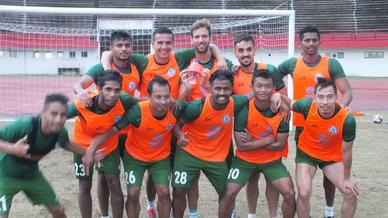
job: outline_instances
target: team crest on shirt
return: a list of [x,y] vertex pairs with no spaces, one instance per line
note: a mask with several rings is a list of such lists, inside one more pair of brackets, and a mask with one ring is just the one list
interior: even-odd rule
[[226,115],[222,118],[222,122],[225,124],[226,124],[230,123],[231,119],[232,118],[228,115]]
[[208,140],[215,139],[218,137],[219,137],[221,129],[221,127],[219,126],[214,126],[210,128],[209,129],[207,135]]
[[132,90],[136,89],[136,83],[134,81],[130,81],[128,85],[128,89],[132,91]]
[[320,145],[327,145],[329,142],[329,137],[327,135],[323,134],[319,134],[318,143]]
[[167,75],[170,77],[171,77],[175,76],[176,72],[177,71],[173,68],[169,68],[167,71]]
[[315,83],[319,82],[318,81],[318,78],[323,78],[324,77],[323,74],[322,74],[318,72],[317,72],[314,78]]
[[266,128],[269,133],[273,132],[273,130],[271,126],[269,125],[268,124]]
[[117,122],[121,120],[122,116],[116,116],[115,118],[115,122]]
[[338,131],[338,129],[334,126],[330,126],[328,130],[331,135],[337,135]]
[[157,134],[153,136],[151,141],[150,144],[151,147],[157,147],[162,145],[163,139],[163,135],[161,134]]
[[166,127],[166,131],[167,131],[171,130],[173,126],[172,123],[168,123]]

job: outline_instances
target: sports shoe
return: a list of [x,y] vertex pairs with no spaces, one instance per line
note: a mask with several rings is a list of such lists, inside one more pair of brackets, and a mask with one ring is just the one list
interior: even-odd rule
[[149,209],[147,209],[147,218],[157,218],[157,214],[155,210],[151,208]]

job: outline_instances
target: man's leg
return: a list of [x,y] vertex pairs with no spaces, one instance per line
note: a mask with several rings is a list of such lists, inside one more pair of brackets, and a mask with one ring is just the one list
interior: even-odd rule
[[[124,201],[120,183],[120,156],[119,149],[116,150],[108,154],[104,159],[97,163],[96,168],[98,172],[99,184],[97,186],[101,188],[97,190],[99,196],[103,197],[100,202],[100,205],[103,206],[109,205],[109,195],[110,197],[113,218],[123,217],[123,201]],[[108,216],[109,206],[107,206],[106,212],[101,214],[104,216]]]
[[110,192],[110,199],[112,211],[113,218],[119,218],[123,217],[123,213],[124,199],[121,187],[119,175],[109,175],[105,173],[102,174],[104,174],[107,181]]
[[338,162],[336,163],[327,165],[323,167],[323,171],[325,175],[341,192],[343,195],[343,199],[342,203],[341,208],[342,217],[349,218],[354,216],[357,206],[357,198],[354,194],[345,192],[344,187],[344,169],[343,164],[342,162]]
[[219,216],[221,218],[230,218],[231,216],[235,200],[236,197],[240,190],[242,189],[243,185],[236,183],[229,183],[226,185],[226,189],[219,206],[219,212],[218,210]]
[[324,175],[323,181],[323,185],[325,193],[326,204],[325,211],[325,217],[330,218],[330,217],[334,217],[333,207],[335,196],[335,190],[336,188],[334,184],[325,176]]
[[92,216],[92,205],[91,190],[92,184],[93,170],[93,166],[89,167],[92,168],[89,170],[90,174],[89,176],[86,176],[84,167],[82,163],[81,156],[77,154],[74,154],[73,157],[75,169],[75,174],[77,178],[79,181],[79,187],[78,200],[81,216],[81,217],[86,218],[91,218]]
[[146,187],[146,191],[148,203],[147,210],[147,215],[151,218],[156,217],[156,204],[155,206],[156,192],[155,185],[151,177],[151,176],[148,175],[147,178]]
[[67,217],[65,213],[65,210],[63,205],[59,204],[60,205],[46,205],[46,206],[53,218],[65,218]]
[[246,194],[248,206],[248,210],[249,212],[248,216],[253,217],[253,214],[255,217],[256,213],[257,203],[259,195],[259,190],[258,185],[260,174],[259,172],[254,172],[250,178],[248,184],[247,182],[246,190]]
[[140,192],[141,187],[129,187],[128,185],[127,194],[127,214],[128,218],[138,218],[140,213],[140,204],[139,200]]
[[[20,191],[23,190],[23,186],[25,185],[18,181],[20,181],[21,180],[16,180],[10,177],[0,176],[0,209],[0,217],[3,218],[7,218],[11,208],[12,202],[13,197]],[[28,183],[28,180],[24,181]]]
[[169,180],[171,173],[171,166],[169,157],[155,162],[149,163],[148,168],[147,168],[150,176],[154,182],[156,191],[158,196],[158,206],[157,204],[158,212],[158,216],[161,218],[168,218],[170,213],[171,207],[171,202],[169,190],[169,184],[170,180]]
[[265,193],[268,205],[269,210],[269,214],[271,218],[273,217],[277,217],[277,212],[279,197],[279,191],[274,188],[272,184],[266,180],[266,191]]
[[191,186],[194,179],[196,175],[198,175],[203,164],[203,161],[202,161],[183,150],[179,147],[177,147],[176,150],[174,162],[174,168],[172,174],[172,179],[171,183],[173,188],[173,200],[172,204],[173,208],[173,214],[175,218],[182,218],[186,207],[186,196],[188,191]]
[[189,217],[198,217],[197,208],[198,208],[199,190],[199,183],[200,173],[198,173],[195,177],[192,182],[192,184],[187,194],[187,199],[189,210]]
[[161,218],[168,218],[170,214],[171,206],[171,202],[169,190],[169,186],[167,185],[156,185],[156,190],[158,198],[158,216]]
[[298,190],[297,205],[297,213],[299,218],[308,218],[310,214],[310,201],[312,189],[312,181],[316,173],[316,168],[306,163],[296,163],[296,182]]
[[[108,216],[109,214],[109,201],[110,191],[108,185],[108,183],[104,175],[99,173],[98,175],[97,188],[97,195],[100,208],[101,215],[104,216]],[[97,165],[98,167],[98,162]]]

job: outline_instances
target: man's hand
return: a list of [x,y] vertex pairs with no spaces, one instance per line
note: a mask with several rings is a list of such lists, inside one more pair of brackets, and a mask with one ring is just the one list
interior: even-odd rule
[[246,131],[240,132],[241,139],[244,143],[245,142],[251,141],[252,137],[250,133],[249,133],[247,129],[244,130]]
[[182,147],[184,147],[188,145],[189,141],[187,137],[187,133],[183,132],[180,132],[178,137],[177,140],[177,144]]
[[185,69],[181,71],[180,76],[182,84],[182,86],[183,84],[186,90],[191,90],[192,88],[192,86],[190,82],[189,82],[191,78],[190,79],[189,71],[186,69]]
[[82,158],[83,165],[84,167],[85,173],[88,177],[90,170],[90,168],[94,162],[95,158],[95,153],[96,153],[92,148],[91,150],[90,148],[86,150],[86,152]]
[[227,65],[225,59],[223,58],[219,60],[217,60],[217,69],[222,70],[226,70],[227,69]]
[[279,107],[280,108],[282,104],[281,95],[280,93],[276,93],[271,96],[271,98],[270,107],[271,111],[275,113],[279,111]]
[[240,66],[241,65],[235,65],[233,64],[231,68],[231,69],[233,73],[233,74],[237,74],[238,70],[239,72]]
[[352,194],[357,197],[359,194],[359,192],[357,184],[353,176],[348,177],[350,178],[345,178],[344,181],[344,189],[345,193],[350,194]]
[[92,104],[90,96],[91,91],[87,89],[83,89],[83,90],[79,92],[76,96],[76,100],[77,100],[86,105],[90,106]]
[[16,156],[26,158],[30,158],[31,155],[27,153],[30,146],[27,142],[28,142],[27,135],[25,136],[14,144],[15,145],[11,147],[11,154]]

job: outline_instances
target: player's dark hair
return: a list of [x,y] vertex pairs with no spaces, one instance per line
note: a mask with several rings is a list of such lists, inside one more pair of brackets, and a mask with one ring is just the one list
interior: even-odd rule
[[151,96],[153,92],[153,88],[154,84],[158,84],[160,86],[168,86],[170,92],[171,90],[171,88],[169,82],[164,78],[160,76],[155,76],[155,78],[150,81],[147,87],[147,91],[150,96]]
[[172,35],[172,40],[174,40],[174,35],[172,31],[167,27],[160,27],[156,29],[153,32],[152,37],[152,41],[156,40],[155,39],[156,34],[168,34]]
[[97,79],[96,84],[102,89],[107,81],[115,81],[118,83],[119,83],[121,89],[122,81],[122,76],[117,71],[113,70],[106,70],[102,72],[97,76]]
[[299,40],[302,41],[303,41],[304,35],[306,33],[317,33],[318,38],[320,41],[320,31],[318,30],[319,29],[313,26],[307,26],[303,28],[302,28],[299,33]]
[[334,81],[332,79],[326,78],[317,78],[317,83],[314,90],[314,94],[318,93],[316,92],[318,91],[325,88],[330,87],[330,86],[333,87],[335,93],[337,96],[337,88]]
[[212,85],[214,81],[214,80],[218,79],[219,80],[229,80],[233,86],[234,79],[234,75],[232,71],[228,70],[224,70],[218,69],[212,74],[211,75],[209,81],[210,85]]
[[239,43],[245,41],[243,42],[247,42],[251,41],[254,47],[255,45],[255,41],[254,37],[250,34],[244,33],[237,35],[234,39],[233,43],[234,47]]
[[132,38],[130,34],[128,32],[122,31],[115,31],[111,33],[110,41],[110,45],[112,45],[114,42],[124,40],[130,40],[128,41],[132,42]]
[[203,18],[205,19],[198,20],[193,23],[191,27],[191,37],[193,37],[193,31],[194,31],[201,28],[206,28],[208,32],[210,38],[211,34],[211,26],[210,22],[207,19]]
[[263,69],[259,69],[261,70],[255,70],[252,77],[251,84],[253,85],[255,81],[256,78],[271,79],[273,85],[273,83],[274,83],[272,74],[267,70]]
[[67,105],[68,101],[69,101],[68,97],[60,93],[53,93],[46,95],[46,96],[44,100],[44,108],[47,108],[50,104],[54,102],[58,102],[62,104],[63,105]]

